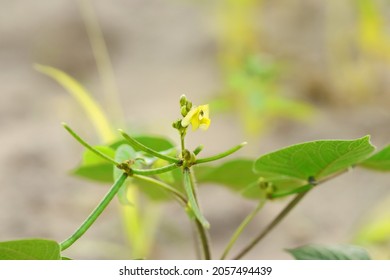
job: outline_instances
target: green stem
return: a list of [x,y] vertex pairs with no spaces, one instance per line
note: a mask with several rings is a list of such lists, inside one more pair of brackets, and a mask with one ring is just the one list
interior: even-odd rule
[[234,233],[231,238],[228,244],[221,257],[221,260],[224,260],[237,240],[238,238],[246,227],[263,207],[265,205],[266,199],[261,199],[261,200],[257,206],[244,220],[239,226]]
[[171,164],[163,167],[151,169],[132,169],[130,170],[134,173],[132,174],[145,175],[152,175],[159,174],[171,171],[177,168],[179,168],[179,165],[175,163],[173,163]]
[[169,192],[173,194],[179,201],[181,203],[185,206],[187,205],[187,200],[182,193],[177,190],[171,186],[161,181],[157,180],[153,178],[140,175],[135,175],[135,173],[132,177],[137,179],[152,183]]
[[195,189],[194,185],[194,181],[191,175],[189,168],[184,168],[183,172],[184,180],[184,187],[188,198],[189,204],[190,207],[197,220],[201,223],[204,228],[209,228],[209,224],[199,209],[197,200],[195,196],[194,189]]
[[185,149],[185,133],[181,133],[180,135],[181,145],[181,151],[183,152]]
[[83,223],[71,236],[60,244],[61,251],[63,251],[69,247],[74,243],[85,233],[101,214],[105,209],[117,193],[125,181],[128,176],[126,173],[123,173],[115,182],[107,194],[93,211]]
[[199,236],[201,243],[203,254],[205,260],[210,260],[212,259],[210,249],[208,234],[203,226],[198,220],[195,221],[196,226]]
[[279,213],[279,214],[263,231],[238,254],[236,255],[234,259],[239,260],[258,244],[270,231],[284,219],[287,215],[298,203],[308,192],[308,191],[300,193]]
[[248,143],[246,142],[244,142],[224,152],[214,156],[210,157],[197,159],[194,164],[204,163],[214,161],[228,156],[232,154],[240,149]]
[[178,163],[180,160],[176,158],[166,155],[160,153],[148,147],[147,147],[130,136],[123,131],[124,130],[119,129],[119,131],[125,139],[129,142],[131,146],[139,150],[141,150],[147,153],[156,157],[167,161],[171,163]]
[[308,184],[303,186],[289,191],[277,193],[278,194],[273,194],[271,193],[270,197],[271,199],[280,198],[293,194],[297,193],[306,192],[314,187],[316,185],[310,184]]
[[112,163],[117,166],[120,164],[114,160],[103,153],[94,148],[85,141],[69,127],[66,123],[62,123],[62,124],[67,131],[81,144],[86,148],[97,155],[98,156]]
[[203,150],[204,146],[203,145],[199,145],[198,148],[197,146],[193,152],[196,156],[197,155]]
[[[184,186],[187,196],[189,205],[195,216],[195,225],[197,230],[201,245],[204,259],[207,260],[211,260],[212,256],[211,255],[209,238],[206,230],[209,226],[209,224],[200,211],[197,200],[196,193],[196,184],[193,175],[190,168],[186,167],[183,168]],[[180,135],[181,149],[181,153],[182,157],[185,150],[185,140],[186,130],[181,131],[179,130]]]
[[211,259],[210,243],[208,235],[206,230],[209,226],[209,224],[201,212],[198,206],[197,198],[196,193],[196,186],[194,178],[193,173],[189,168],[185,168],[183,172],[184,172],[184,185],[186,189],[187,194],[190,206],[196,217],[195,223],[198,234],[201,244],[204,259],[209,260]]

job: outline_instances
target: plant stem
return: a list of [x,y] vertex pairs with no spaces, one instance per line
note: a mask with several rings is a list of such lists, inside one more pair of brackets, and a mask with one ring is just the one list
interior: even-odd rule
[[114,160],[103,153],[94,148],[85,141],[75,132],[65,123],[62,123],[62,124],[67,131],[81,144],[86,148],[97,155],[98,156],[108,161],[117,166],[119,163]]
[[185,149],[185,139],[183,138],[185,138],[184,134],[181,133],[180,135],[181,145],[181,151],[182,153]]
[[201,158],[196,160],[194,164],[204,163],[217,160],[228,156],[232,154],[240,149],[248,143],[246,142],[244,142],[224,152],[217,155],[205,158]]
[[90,227],[102,213],[111,201],[115,196],[125,181],[128,176],[126,173],[123,173],[115,182],[107,194],[93,211],[83,223],[71,236],[60,244],[61,251],[65,250],[78,240]]
[[277,225],[284,219],[287,215],[298,203],[308,192],[308,191],[297,194],[295,197],[279,214],[261,233],[238,254],[236,255],[234,259],[238,260],[240,259],[252,249]]
[[[200,241],[204,259],[207,260],[211,260],[212,256],[211,255],[209,238],[205,226],[209,227],[207,220],[203,216],[199,208],[198,209],[198,204],[196,192],[196,183],[194,177],[192,168],[185,167],[183,169],[184,185],[188,200],[188,203],[195,216],[195,221],[194,221],[198,234]],[[185,140],[186,130],[182,131],[179,130],[180,136],[181,149],[181,153],[182,157],[185,150]]]
[[137,179],[152,183],[169,192],[173,194],[179,201],[179,202],[185,206],[187,205],[187,200],[182,193],[177,190],[171,186],[161,181],[157,180],[153,178],[140,175],[135,175],[135,173],[132,177]]
[[201,212],[199,208],[197,199],[194,190],[195,190],[193,177],[192,179],[190,168],[186,167],[183,171],[184,182],[184,186],[187,196],[189,205],[192,212],[195,216],[197,220],[201,223],[204,228],[209,228],[210,225]]
[[[202,221],[196,218],[195,222],[201,244],[204,259],[209,260],[211,259],[210,244],[209,237],[206,229],[210,226],[203,216],[199,208],[198,207],[198,211],[205,221],[205,222],[202,223]],[[190,183],[194,197],[194,198],[196,205],[200,205],[198,203],[196,191],[196,184],[193,171],[191,168],[188,168],[188,172]]]
[[121,129],[119,129],[119,131],[125,139],[129,142],[131,146],[139,150],[141,150],[147,153],[156,157],[167,161],[171,163],[178,163],[180,160],[176,158],[166,155],[160,153],[144,145],[127,134]]
[[228,244],[221,257],[221,260],[224,260],[237,240],[238,238],[246,227],[263,207],[265,205],[266,199],[261,199],[257,206],[256,207],[243,221],[236,230],[232,236]]
[[175,163],[173,163],[171,164],[163,167],[151,169],[131,169],[131,170],[134,174],[143,175],[152,175],[159,174],[171,171],[179,167],[180,166]]
[[201,223],[196,218],[195,222],[196,226],[199,236],[199,238],[201,242],[203,254],[204,259],[207,260],[211,260],[211,255],[208,235],[205,229]]

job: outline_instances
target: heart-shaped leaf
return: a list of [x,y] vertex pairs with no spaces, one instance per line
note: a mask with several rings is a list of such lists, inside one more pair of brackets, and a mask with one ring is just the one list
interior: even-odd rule
[[292,249],[285,250],[288,252],[297,260],[371,260],[366,250],[360,247],[355,246],[351,245],[336,245],[332,246],[312,245],[308,245]]
[[24,240],[15,240],[3,242],[0,242],[0,260],[61,260],[60,251],[60,246],[56,241],[40,239],[26,239]]
[[254,168],[255,172],[259,175],[262,181],[272,185],[273,191],[272,197],[280,196],[283,194],[290,194],[302,191],[303,187],[310,185],[314,185],[330,177],[342,172],[366,159],[374,151],[375,147],[371,145],[369,136],[353,140],[323,140],[304,143],[291,146],[282,149],[262,156],[255,161]]

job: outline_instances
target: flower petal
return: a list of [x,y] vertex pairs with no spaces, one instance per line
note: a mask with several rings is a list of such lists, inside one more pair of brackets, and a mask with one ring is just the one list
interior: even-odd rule
[[203,118],[200,123],[200,126],[199,127],[203,130],[207,130],[210,125],[210,121],[211,122],[209,118]]
[[196,107],[197,108],[192,108],[183,119],[182,118],[181,124],[183,127],[187,127],[190,123],[193,117],[197,112],[198,108]]

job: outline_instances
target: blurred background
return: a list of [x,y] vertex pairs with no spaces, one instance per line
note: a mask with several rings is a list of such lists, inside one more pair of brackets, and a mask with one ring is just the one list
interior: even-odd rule
[[[250,142],[237,156],[252,158],[293,143],[321,139],[351,139],[370,134],[374,145],[380,148],[390,142],[390,8],[386,0],[315,1],[311,0],[225,0],[199,1],[193,0],[71,1],[60,0],[22,1],[8,1],[0,0],[0,240],[33,237],[41,237],[61,241],[69,236],[86,217],[105,193],[108,187],[71,176],[68,172],[80,163],[82,147],[67,134],[60,124],[64,120],[92,144],[102,144],[83,110],[61,86],[33,69],[33,64],[38,63],[59,68],[74,77],[89,90],[106,111],[115,127],[121,127],[133,132],[167,136],[177,143],[179,139],[170,124],[180,116],[178,101],[181,94],[185,94],[195,105],[210,103],[212,124],[207,132],[190,133],[187,138],[189,147],[205,144],[204,155],[211,155],[244,141]],[[310,243],[336,244],[341,243],[360,244],[368,248],[374,258],[390,258],[390,178],[388,174],[371,172],[359,169],[329,182],[312,191],[284,222],[280,225],[246,257],[253,259],[290,259],[283,249]],[[73,247],[66,251],[69,257],[85,259],[131,259],[131,249],[127,243],[118,200],[114,201],[83,238]],[[218,257],[238,224],[257,205],[219,186],[210,185],[201,187],[199,194],[202,207],[212,226],[210,232],[214,251]],[[152,259],[195,259],[191,228],[182,210],[174,203],[163,203],[154,245],[148,257]],[[249,242],[287,203],[286,199],[269,203],[239,240],[233,252]],[[100,72],[95,57],[103,53],[93,33],[95,19],[99,23],[111,60]],[[380,235],[360,237],[373,221],[381,226]]]

